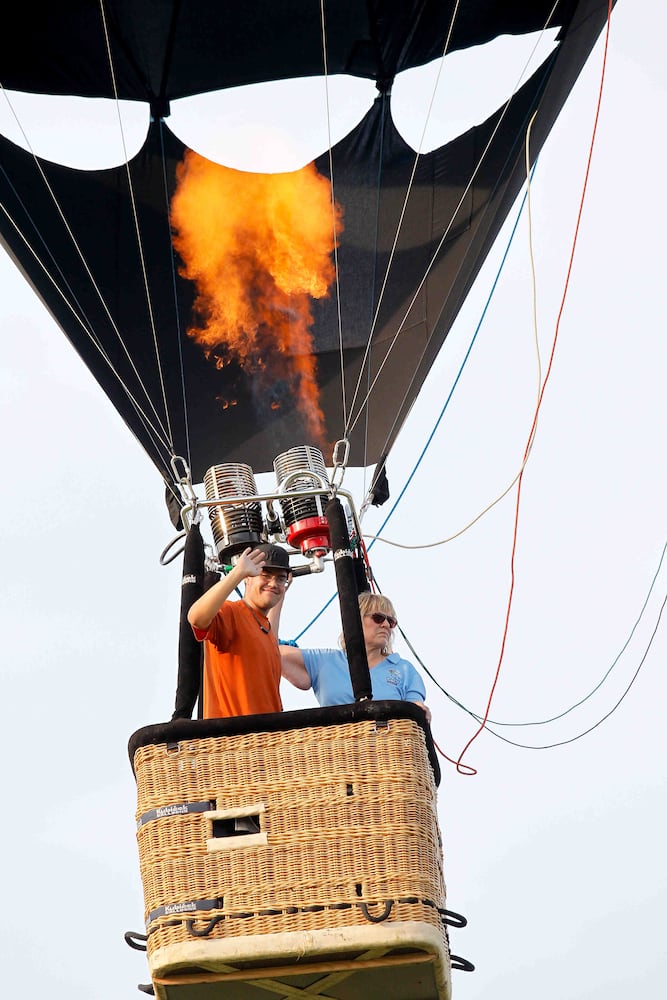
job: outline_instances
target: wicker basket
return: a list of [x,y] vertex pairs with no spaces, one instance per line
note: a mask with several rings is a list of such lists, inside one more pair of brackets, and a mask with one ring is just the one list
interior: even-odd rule
[[137,835],[146,914],[148,959],[156,995],[163,1000],[243,1000],[273,994],[314,996],[336,998],[380,997],[384,1000],[446,1000],[449,996],[449,952],[442,916],[446,904],[436,806],[436,780],[430,736],[418,708],[396,701],[239,719],[175,723],[139,731],[130,742],[138,789]]

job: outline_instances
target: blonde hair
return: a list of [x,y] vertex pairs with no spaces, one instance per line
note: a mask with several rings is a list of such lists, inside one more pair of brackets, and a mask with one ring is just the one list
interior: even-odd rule
[[[397,618],[396,612],[392,603],[387,597],[381,594],[376,594],[369,591],[365,591],[358,595],[359,607],[361,617],[377,612]],[[386,646],[387,652],[391,652],[393,647],[392,641],[393,633],[392,629]],[[345,643],[344,636],[342,633],[339,638],[339,644],[345,652]]]

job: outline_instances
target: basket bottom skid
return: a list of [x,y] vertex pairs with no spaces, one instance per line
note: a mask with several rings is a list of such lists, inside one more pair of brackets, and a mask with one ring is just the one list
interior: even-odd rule
[[186,942],[160,948],[151,956],[150,965],[156,997],[160,1000],[285,1000],[403,1000],[450,1000],[449,957],[443,948],[441,936],[428,924],[413,922],[365,928],[356,927],[337,931],[326,930],[269,935],[259,935],[232,940]]

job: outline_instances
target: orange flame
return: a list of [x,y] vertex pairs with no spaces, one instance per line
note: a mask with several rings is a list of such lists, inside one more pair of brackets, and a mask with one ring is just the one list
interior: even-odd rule
[[[315,359],[313,353],[311,300],[327,296],[335,275],[331,257],[334,246],[330,182],[311,164],[295,172],[271,175],[243,173],[209,161],[189,150],[177,170],[177,188],[171,203],[171,222],[174,232],[174,244],[182,259],[181,274],[196,283],[195,311],[201,326],[193,326],[187,331],[219,368],[233,359],[252,377],[253,392],[274,411],[283,405],[277,387],[282,387],[282,397],[295,400],[314,444],[325,444],[324,417],[319,403]],[[342,232],[342,212],[335,206],[336,233]]]

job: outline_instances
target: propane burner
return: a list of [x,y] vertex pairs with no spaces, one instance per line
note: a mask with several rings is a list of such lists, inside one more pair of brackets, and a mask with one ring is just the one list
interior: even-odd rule
[[279,501],[284,523],[287,542],[307,557],[323,555],[331,549],[328,521],[324,514],[323,497],[303,495],[313,490],[327,489],[330,484],[322,453],[316,448],[309,446],[299,446],[277,456],[273,462],[278,489],[281,495]]
[[[252,500],[258,493],[253,472],[249,465],[237,463],[228,463],[211,467],[207,470],[204,480],[207,501],[222,501],[209,509],[209,516],[218,557],[223,564],[249,546],[253,547],[264,540],[261,504]],[[237,502],[225,504],[225,498],[234,498]]]

